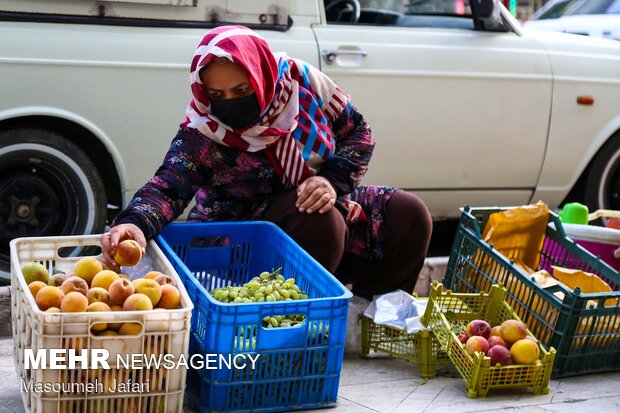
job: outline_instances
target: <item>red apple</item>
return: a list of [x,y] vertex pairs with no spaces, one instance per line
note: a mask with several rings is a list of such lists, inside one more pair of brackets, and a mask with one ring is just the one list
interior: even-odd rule
[[491,334],[491,328],[488,322],[481,320],[473,320],[468,324],[467,329],[467,333],[469,337],[476,336],[481,336],[485,338],[489,338]]
[[487,355],[491,358],[491,366],[495,366],[497,364],[504,365],[508,365],[512,364],[510,352],[507,348],[500,345],[497,345],[491,348],[490,348]]
[[481,352],[486,354],[489,349],[489,345],[487,339],[481,336],[471,336],[467,341],[465,346],[468,353],[473,356],[477,352]]
[[462,333],[457,336],[457,337],[462,344],[466,344],[467,341],[469,337],[467,334],[468,333]]
[[502,346],[506,348],[508,348],[507,344],[503,338],[499,336],[493,336],[492,334],[492,336],[488,338],[489,347],[490,349],[497,345]]

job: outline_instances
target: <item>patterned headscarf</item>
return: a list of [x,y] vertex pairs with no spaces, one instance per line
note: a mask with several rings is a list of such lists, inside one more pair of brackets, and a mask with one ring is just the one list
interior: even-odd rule
[[[205,136],[221,144],[250,152],[265,150],[276,171],[286,187],[294,187],[317,172],[321,163],[334,155],[335,141],[330,125],[340,115],[349,99],[331,80],[317,69],[305,63],[282,54],[274,54],[264,39],[252,30],[242,26],[221,26],[209,31],[198,45],[191,63],[190,80],[193,97],[186,110],[186,120],[180,125],[195,128]],[[234,129],[211,116],[209,99],[199,74],[200,70],[217,58],[225,58],[241,66],[248,74],[259,103],[261,116],[257,123],[241,129]]]

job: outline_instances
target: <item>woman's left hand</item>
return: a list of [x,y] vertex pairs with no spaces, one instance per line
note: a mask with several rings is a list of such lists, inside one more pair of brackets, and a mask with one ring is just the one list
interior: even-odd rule
[[332,209],[335,204],[337,196],[335,189],[326,178],[319,176],[312,176],[301,183],[297,189],[297,199],[296,206],[299,210],[299,212],[306,212],[309,214],[317,211],[322,214]]

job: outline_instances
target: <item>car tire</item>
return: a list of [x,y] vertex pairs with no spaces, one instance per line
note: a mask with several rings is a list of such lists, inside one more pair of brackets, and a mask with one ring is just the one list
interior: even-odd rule
[[586,203],[591,211],[599,209],[607,209],[620,210],[620,132],[617,132],[604,144],[593,159],[586,178],[584,195]]
[[21,128],[0,132],[0,278],[9,278],[9,241],[14,238],[24,237],[54,236],[97,233],[102,231],[105,224],[107,203],[103,181],[93,163],[85,152],[66,138],[57,133],[46,130]]

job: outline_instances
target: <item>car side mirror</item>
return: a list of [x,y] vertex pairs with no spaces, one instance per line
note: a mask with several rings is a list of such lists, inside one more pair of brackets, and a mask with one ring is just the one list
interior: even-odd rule
[[475,22],[476,29],[480,30],[496,32],[506,32],[508,30],[501,16],[501,7],[498,0],[471,0],[470,3]]

